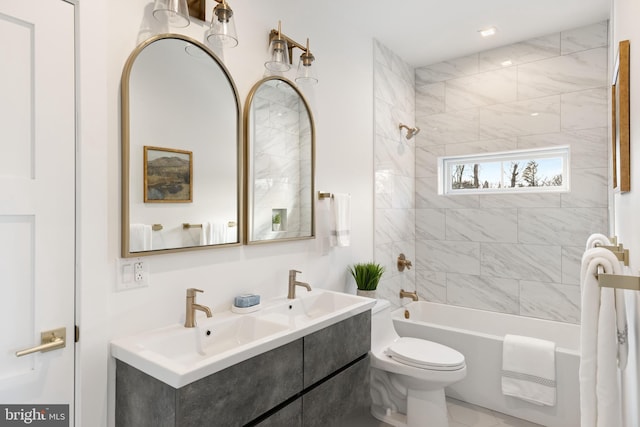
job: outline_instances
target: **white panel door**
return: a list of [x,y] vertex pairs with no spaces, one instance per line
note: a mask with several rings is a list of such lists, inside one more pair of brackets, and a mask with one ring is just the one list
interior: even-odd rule
[[[43,405],[70,405],[64,425],[73,425],[74,371],[75,140],[74,5],[61,0],[0,0],[0,331],[0,405],[33,405],[41,415],[52,415]],[[15,352],[41,344],[41,332],[61,328],[66,332],[66,347],[46,352],[38,352],[18,357]],[[7,417],[28,416],[6,412],[4,408],[0,410],[0,426]]]

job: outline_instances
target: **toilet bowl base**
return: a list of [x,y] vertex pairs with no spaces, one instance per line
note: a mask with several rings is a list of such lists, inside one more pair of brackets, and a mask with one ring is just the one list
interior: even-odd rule
[[377,419],[391,425],[395,427],[408,427],[407,423],[407,419],[406,415],[401,413],[392,411],[382,407],[378,405],[371,405],[371,414]]
[[377,419],[393,426],[398,427],[422,427],[427,425],[430,427],[449,427],[445,395],[443,389],[437,390],[408,390],[407,403],[407,414],[404,414],[386,409],[378,405],[372,405],[371,410],[371,414]]
[[431,427],[448,427],[448,417],[444,389],[432,390],[408,390],[407,405],[407,427],[414,427],[423,426],[427,425]]

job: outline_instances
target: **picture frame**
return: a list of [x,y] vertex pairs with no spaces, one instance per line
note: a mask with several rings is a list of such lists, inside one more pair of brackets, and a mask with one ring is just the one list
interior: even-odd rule
[[619,43],[618,52],[614,66],[613,73],[613,78],[611,90],[612,106],[611,148],[612,152],[612,187],[622,193],[631,191],[630,180],[630,94],[629,90],[630,84],[630,45],[629,40],[624,40]]
[[149,146],[144,146],[144,173],[144,203],[188,203],[193,202],[193,153],[190,151],[168,148]]

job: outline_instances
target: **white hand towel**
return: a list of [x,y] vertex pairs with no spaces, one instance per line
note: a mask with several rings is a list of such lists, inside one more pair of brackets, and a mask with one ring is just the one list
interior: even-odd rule
[[200,231],[200,240],[199,244],[201,245],[205,245],[209,244],[211,232],[211,227],[212,227],[210,222],[203,222]]
[[342,247],[350,246],[351,215],[351,210],[350,206],[351,196],[348,194],[334,194],[332,201],[333,211],[334,209],[335,226],[335,230],[332,230],[332,235],[335,235],[337,246]]
[[534,404],[552,406],[556,405],[556,380],[555,357],[555,343],[550,341],[516,335],[505,335],[503,345],[502,390],[504,395],[513,396]]
[[137,252],[151,250],[152,248],[152,226],[147,224],[130,224],[130,231],[129,246],[130,252]]
[[610,246],[612,245],[608,237],[602,234],[596,233],[590,235],[587,241],[586,245],[586,249],[590,249],[599,246]]
[[623,346],[619,346],[617,315],[625,318],[621,323],[626,323],[626,315],[623,303],[616,307],[616,292],[610,288],[600,288],[596,276],[600,264],[606,274],[620,274],[622,269],[618,260],[612,252],[603,248],[587,249],[582,258],[581,273],[581,321],[580,344],[581,355],[579,372],[580,386],[581,427],[621,427],[621,409],[617,363],[618,358],[627,360],[625,356],[619,357],[618,353],[625,350]]
[[227,223],[216,222],[211,224],[211,235],[210,239],[209,244],[223,244],[227,242]]

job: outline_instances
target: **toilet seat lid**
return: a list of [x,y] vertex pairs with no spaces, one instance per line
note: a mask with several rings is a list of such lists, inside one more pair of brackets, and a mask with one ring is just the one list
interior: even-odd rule
[[399,362],[407,365],[425,369],[440,370],[454,370],[461,369],[465,363],[464,355],[457,351],[441,344],[417,338],[407,337],[402,337],[397,340],[387,349],[386,354],[390,357]]

